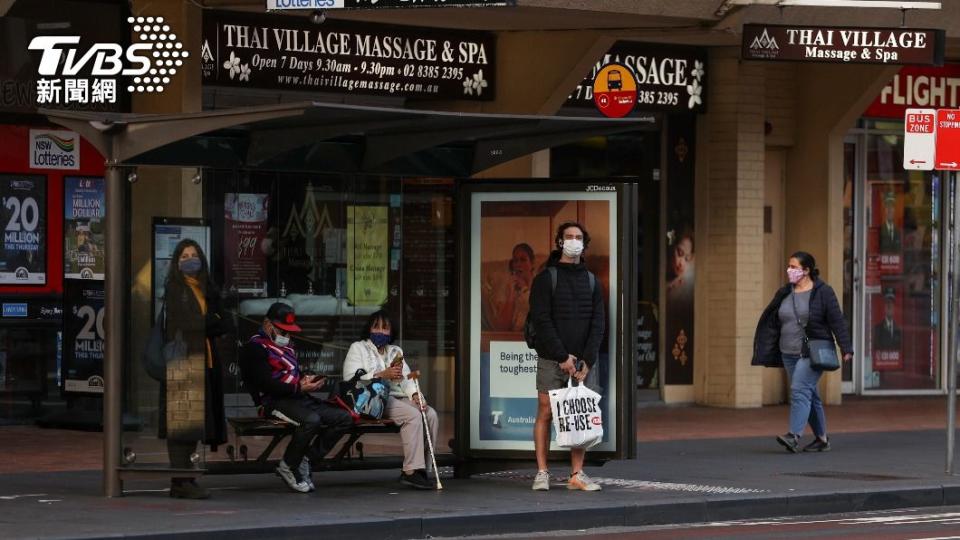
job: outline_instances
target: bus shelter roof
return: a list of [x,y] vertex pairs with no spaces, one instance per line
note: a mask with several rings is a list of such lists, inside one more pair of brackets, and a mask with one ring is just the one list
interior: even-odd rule
[[41,109],[50,121],[79,133],[101,152],[110,163],[132,165],[187,166],[268,170],[313,171],[450,176],[468,176],[493,166],[550,147],[570,143],[596,136],[609,135],[644,128],[641,118],[612,119],[589,117],[534,116],[431,111],[310,102],[298,102],[191,113],[157,114],[84,112]]

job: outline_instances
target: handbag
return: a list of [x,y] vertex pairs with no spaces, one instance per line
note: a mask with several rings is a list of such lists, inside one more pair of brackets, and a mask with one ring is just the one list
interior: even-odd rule
[[366,419],[379,420],[383,417],[389,397],[389,386],[379,378],[374,378],[366,381],[360,378],[368,372],[359,368],[350,380],[340,382],[338,389],[331,401],[346,410],[356,423],[362,418]]
[[791,295],[792,307],[798,324],[801,328],[803,332],[803,345],[802,356],[809,358],[812,369],[819,371],[834,371],[840,368],[840,362],[837,354],[835,345],[833,341],[820,339],[810,340],[806,332],[806,325],[801,323],[796,307],[796,303],[795,296]]
[[589,448],[600,443],[603,438],[603,428],[602,413],[600,405],[601,395],[581,383],[574,387],[570,378],[566,387],[550,391],[549,396],[552,413],[556,445],[565,448]]
[[187,345],[182,336],[182,332],[178,329],[173,340],[164,343],[165,325],[165,306],[163,306],[152,329],[144,351],[142,357],[143,366],[148,376],[161,383],[166,380],[166,367],[171,360],[186,356],[187,352]]

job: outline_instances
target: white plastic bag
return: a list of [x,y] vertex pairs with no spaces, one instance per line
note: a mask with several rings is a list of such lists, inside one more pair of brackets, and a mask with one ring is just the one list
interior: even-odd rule
[[568,448],[589,448],[601,442],[603,437],[603,425],[600,405],[601,395],[579,382],[575,387],[570,378],[567,387],[550,391],[549,396],[551,405],[556,444],[561,447]]

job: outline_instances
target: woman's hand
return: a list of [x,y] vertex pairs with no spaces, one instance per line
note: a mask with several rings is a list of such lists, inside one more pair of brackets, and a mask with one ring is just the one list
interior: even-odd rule
[[848,353],[843,356],[843,360],[844,362],[848,362],[852,360],[853,359],[853,355],[852,353]]
[[386,379],[394,380],[402,378],[402,365],[398,365],[389,367],[375,374],[375,377]]
[[426,400],[419,393],[415,393],[411,396],[411,400],[421,409],[425,409],[427,405]]

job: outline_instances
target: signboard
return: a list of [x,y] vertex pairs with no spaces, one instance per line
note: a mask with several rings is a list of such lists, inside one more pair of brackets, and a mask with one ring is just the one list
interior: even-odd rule
[[105,253],[105,195],[103,178],[66,177],[64,187],[64,276],[69,279],[104,279]]
[[33,285],[41,285],[46,283],[45,229],[46,225],[46,177],[41,175],[0,175],[0,230],[3,236],[0,245],[0,284]]
[[322,92],[371,94],[413,98],[493,100],[495,87],[495,35],[491,33],[337,21],[316,25],[303,18],[204,10],[201,58],[202,82],[207,85]]
[[960,109],[937,109],[935,166],[936,170],[949,170],[956,171],[960,170]]
[[909,64],[926,65],[943,65],[945,34],[943,30],[928,29],[833,27],[772,25],[764,24],[744,24],[742,33],[741,58],[745,60],[793,61],[901,65]]
[[37,169],[51,169],[78,170],[80,166],[80,143],[78,134],[72,131],[56,130],[39,130],[31,129],[29,133],[30,162],[30,168]]
[[266,0],[266,7],[268,11],[278,10],[331,9],[382,9],[405,8],[452,7],[477,7],[510,6],[516,5],[516,0]]
[[936,109],[907,109],[905,116],[904,132],[905,130],[903,166],[905,170],[932,170],[933,166],[936,143],[935,133],[936,119]]
[[225,200],[224,247],[225,251],[224,272],[224,288],[236,292],[242,296],[267,296],[267,256],[264,243],[267,237],[269,204],[269,195],[252,193],[226,193]]
[[[583,191],[525,191],[515,186],[511,192],[475,192],[471,194],[470,220],[469,381],[470,450],[533,450],[532,430],[537,412],[536,374],[539,357],[524,341],[523,328],[529,309],[529,295],[534,276],[543,269],[555,247],[554,240],[555,226],[566,221],[580,221],[588,230],[591,240],[584,263],[596,276],[597,285],[603,293],[608,329],[614,328],[617,315],[615,270],[618,266],[617,189],[614,185],[587,186]],[[618,370],[616,332],[608,331],[600,349],[599,358],[586,381],[601,393],[604,419],[616,418]],[[609,421],[602,443],[592,450],[610,451],[615,449],[617,439],[616,422]],[[599,187],[603,191],[587,191]]]
[[64,305],[66,314],[64,321],[63,378],[65,392],[71,392],[102,394],[104,386],[103,373],[104,343],[104,292],[103,281],[65,279],[64,284]]
[[960,64],[946,64],[940,67],[904,66],[883,89],[871,105],[866,110],[862,116],[903,119],[907,108],[960,108]]
[[599,71],[594,80],[593,91],[594,101],[598,110],[607,117],[620,118],[627,116],[635,107],[637,94],[636,82],[631,70],[619,64],[608,64]]
[[598,59],[592,70],[571,93],[564,105],[568,107],[594,107],[594,84],[603,67],[613,63],[625,66],[631,71],[636,83],[636,96],[637,108],[644,111],[660,110],[674,112],[705,112],[707,50],[703,48],[642,43],[618,40],[602,58]]
[[346,234],[347,256],[347,297],[351,304],[357,306],[381,306],[387,301],[388,285],[388,252],[389,248],[388,225],[388,206],[354,206],[347,206],[347,230]]

